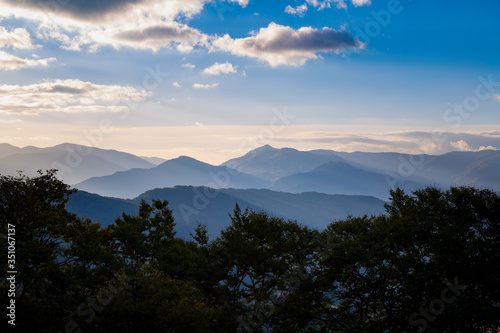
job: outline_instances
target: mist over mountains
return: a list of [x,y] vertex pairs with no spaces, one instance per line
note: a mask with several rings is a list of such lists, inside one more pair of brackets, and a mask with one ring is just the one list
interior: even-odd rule
[[124,199],[104,197],[83,191],[73,194],[67,204],[67,209],[81,217],[86,217],[103,225],[109,225],[123,212],[133,215],[138,213],[140,200],[144,200],[149,203],[154,199],[168,200],[176,222],[175,229],[179,236],[189,240],[198,222],[207,225],[208,234],[213,237],[217,236],[222,229],[230,224],[229,214],[233,212],[236,202],[244,210],[248,208],[257,211],[265,211],[274,216],[297,221],[312,228],[322,229],[331,222],[349,216],[378,215],[384,212],[384,201],[368,196],[331,195],[314,192],[296,194],[252,189],[220,189],[216,190],[204,187],[182,186],[176,186],[172,188],[155,189],[148,191],[133,199]]
[[31,146],[20,148],[4,143],[0,145],[0,174],[4,174],[14,175],[18,170],[30,175],[34,174],[37,170],[58,169],[58,177],[62,180],[71,185],[78,183],[90,178],[113,174],[119,171],[128,170],[134,168],[151,168],[156,165],[144,159],[131,154],[122,152],[78,145],[67,143],[47,148],[39,148]]
[[181,157],[167,161],[153,168],[136,168],[126,171],[120,171],[109,176],[95,177],[75,185],[75,187],[89,192],[113,197],[126,198],[133,198],[150,189],[157,188],[172,187],[178,185],[207,186],[211,188],[267,188],[268,182],[256,176],[243,173],[237,171],[223,166],[214,166],[186,156]]
[[278,217],[296,220],[311,227],[320,229],[334,220],[344,218],[349,215],[358,216],[382,213],[391,188],[400,187],[410,191],[431,185],[445,188],[454,185],[468,185],[500,191],[500,151],[490,150],[474,152],[453,152],[442,155],[412,155],[397,153],[336,152],[329,150],[300,151],[292,148],[277,149],[267,145],[257,148],[238,158],[229,160],[217,166],[202,162],[190,157],[184,156],[169,160],[152,157],[146,158],[122,152],[82,146],[67,143],[48,148],[27,147],[20,148],[7,144],[0,144],[0,175],[14,175],[19,169],[30,175],[41,169],[59,169],[58,176],[64,181],[80,190],[70,198],[67,209],[82,217],[86,217],[106,225],[110,224],[123,213],[136,214],[141,200],[163,199],[168,200],[177,223],[176,230],[181,237],[189,238],[197,222],[206,224],[210,235],[217,235],[221,229],[229,224],[229,215],[237,202],[244,209],[248,208],[258,211],[266,211]]
[[203,186],[212,188],[261,189],[293,193],[312,192],[331,194],[366,195],[386,200],[390,189],[396,187],[412,190],[431,185],[445,187],[452,185],[470,185],[500,191],[500,151],[492,150],[447,153],[442,155],[414,155],[395,153],[338,152],[329,150],[300,151],[292,148],[277,149],[267,145],[257,148],[238,158],[229,160],[218,166],[205,163],[190,157],[184,156],[166,161],[158,158],[144,158],[122,152],[68,144],[47,148],[28,147],[19,148],[6,144],[0,144],[0,174],[15,174],[18,169],[32,175],[38,169],[58,168],[61,179],[79,189],[104,196],[126,199],[132,199],[151,189],[178,186]]

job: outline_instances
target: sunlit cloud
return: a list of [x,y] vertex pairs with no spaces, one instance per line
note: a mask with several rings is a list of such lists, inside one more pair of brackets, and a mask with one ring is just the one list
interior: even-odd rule
[[47,112],[118,112],[128,108],[123,104],[128,101],[140,101],[145,99],[152,94],[145,91],[139,91],[134,88],[129,86],[107,85],[100,85],[89,82],[77,80],[46,80],[36,84],[22,86],[20,85],[0,85],[0,113],[21,114],[34,115]]
[[42,66],[40,67],[46,67],[52,62],[56,61],[56,58],[36,59],[31,59],[21,58],[0,50],[0,70],[10,71],[19,70],[25,68]]
[[395,152],[415,154],[442,154],[453,151],[477,151],[491,149],[496,150],[500,145],[500,136],[487,133],[440,133],[437,135],[431,132],[386,132],[361,134],[339,133],[334,133],[318,131],[302,131],[292,136],[284,137],[279,140],[285,142],[305,144],[328,145],[334,150],[351,152],[356,151],[383,152]]
[[197,30],[177,21],[178,16],[190,18],[202,10],[206,0],[145,0],[73,1],[55,2],[47,6],[42,2],[32,0],[22,1],[0,0],[2,11],[0,18],[11,17],[28,20],[37,27],[39,38],[51,39],[60,42],[62,47],[69,50],[78,51],[87,46],[89,51],[94,51],[103,46],[111,46],[115,48],[128,47],[139,49],[148,49],[155,51],[162,47],[176,48],[181,51],[191,50],[197,45],[202,45],[207,37]]
[[455,142],[450,142],[450,145],[454,148],[459,151],[469,151],[473,150],[471,146],[465,141],[464,140],[460,140]]
[[29,33],[26,29],[20,28],[14,29],[9,31],[4,27],[0,25],[0,48],[9,48],[23,50],[28,50],[40,47],[39,45],[35,45],[33,40],[31,38]]
[[224,63],[220,63],[216,62],[215,64],[209,67],[204,69],[201,73],[209,75],[214,75],[216,76],[222,74],[226,74],[237,73],[237,65],[236,67],[232,65],[232,64],[228,62]]
[[212,42],[215,49],[229,52],[235,55],[256,58],[260,60],[265,61],[272,67],[276,67],[282,65],[289,65],[294,66],[303,65],[307,60],[319,58],[318,53],[325,52],[339,52],[349,49],[362,49],[365,45],[355,38],[348,31],[338,31],[330,28],[316,29],[309,27],[303,27],[297,30],[290,27],[280,25],[273,22],[266,28],[262,28],[251,36],[246,38],[233,39],[228,34],[218,38]]

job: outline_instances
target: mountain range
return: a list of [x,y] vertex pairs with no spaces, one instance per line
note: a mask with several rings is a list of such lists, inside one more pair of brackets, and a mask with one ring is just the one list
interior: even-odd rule
[[415,155],[396,153],[337,152],[330,150],[301,151],[290,148],[277,149],[267,145],[255,149],[240,157],[226,161],[220,165],[211,165],[186,156],[165,161],[158,158],[145,158],[122,152],[69,144],[64,144],[48,148],[27,147],[19,148],[6,144],[0,144],[0,174],[13,174],[20,169],[31,175],[39,169],[57,168],[61,179],[79,189],[100,195],[125,199],[134,198],[151,189],[178,186],[204,186],[212,188],[261,189],[293,193],[299,193],[312,191],[329,194],[369,195],[386,201],[390,189],[396,187],[412,190],[429,186],[448,187],[452,185],[470,185],[500,191],[500,150],[453,152],[441,155]]
[[151,168],[156,165],[149,161],[131,154],[112,150],[107,150],[67,143],[47,148],[39,148],[31,146],[20,148],[4,143],[0,145],[0,174],[14,175],[18,171],[22,171],[28,175],[34,175],[37,170],[59,169],[58,175],[62,180],[71,185],[78,183],[90,178],[113,174],[119,171],[129,170],[133,168]]
[[214,166],[186,156],[181,157],[167,161],[153,168],[135,168],[130,170],[117,172],[109,176],[95,177],[82,182],[75,185],[75,187],[89,192],[96,193],[106,196],[124,198],[133,198],[148,190],[155,188],[173,187],[179,185],[207,186],[211,188],[264,188],[268,185],[266,181],[256,176],[242,173],[224,166]]
[[331,222],[349,216],[380,214],[384,212],[384,204],[388,198],[390,189],[396,187],[413,190],[431,185],[444,188],[453,185],[468,185],[500,191],[500,151],[492,150],[447,153],[442,155],[414,155],[395,153],[338,152],[330,150],[301,151],[290,148],[277,149],[267,145],[255,149],[240,157],[226,161],[220,165],[211,165],[186,156],[168,160],[152,157],[141,157],[127,153],[66,143],[48,148],[26,147],[20,148],[7,144],[0,144],[0,175],[15,175],[18,169],[31,176],[38,170],[59,169],[58,177],[67,183],[80,190],[71,196],[66,208],[82,217],[88,217],[107,226],[123,213],[136,214],[141,200],[149,201],[156,199],[168,200],[176,221],[176,231],[181,237],[189,238],[197,222],[206,224],[210,235],[214,237],[231,222],[229,216],[237,202],[242,209],[250,208],[257,211],[265,210],[272,215],[297,221],[311,227],[321,229]]
[[400,187],[410,191],[427,186],[449,187],[451,185],[471,185],[500,190],[500,151],[490,150],[474,152],[453,152],[442,155],[413,155],[397,153],[347,153],[324,150],[304,151],[289,148],[277,149],[270,146],[263,146],[252,151],[239,158],[230,160],[218,166],[210,165],[188,157],[181,157],[164,162],[156,167],[140,168],[117,172],[111,175],[91,178],[75,185],[79,189],[107,196],[126,198],[133,198],[152,188],[172,187],[176,185],[206,186],[213,188],[252,188],[294,193],[313,191],[330,194],[368,195],[387,200],[390,188]]
[[128,214],[137,214],[141,199],[150,202],[154,199],[168,200],[176,222],[175,230],[182,238],[189,238],[197,223],[205,224],[211,237],[217,236],[221,229],[229,225],[230,221],[229,215],[237,202],[242,210],[249,208],[255,211],[265,211],[272,215],[289,220],[296,220],[300,223],[318,229],[322,229],[331,222],[349,216],[377,215],[384,212],[384,201],[373,197],[365,196],[331,195],[314,192],[309,192],[297,194],[252,189],[213,189],[205,187],[181,186],[150,190],[133,199],[124,199],[105,197],[83,191],[79,191],[71,196],[66,206],[68,210],[82,217],[90,218],[93,222],[99,222],[103,225],[109,225],[124,212]]

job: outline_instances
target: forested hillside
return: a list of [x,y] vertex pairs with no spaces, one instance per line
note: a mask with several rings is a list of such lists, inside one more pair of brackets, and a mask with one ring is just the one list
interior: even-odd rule
[[[463,187],[443,191],[430,187],[410,194],[400,190],[391,191],[385,215],[346,218],[318,230],[262,212],[241,209],[237,204],[231,216],[231,223],[214,238],[209,238],[204,225],[197,226],[191,240],[178,238],[174,232],[175,221],[167,200],[141,201],[137,215],[125,213],[112,224],[106,227],[68,212],[65,206],[73,191],[50,171],[32,178],[24,176],[0,176],[0,220],[3,234],[1,293],[8,296],[15,309],[9,312],[15,332],[269,332],[496,332],[500,326],[500,197],[492,191]],[[7,254],[14,254],[14,262],[7,262]]]

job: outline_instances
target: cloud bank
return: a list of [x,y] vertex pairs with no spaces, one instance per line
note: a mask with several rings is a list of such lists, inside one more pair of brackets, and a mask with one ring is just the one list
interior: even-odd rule
[[216,39],[212,42],[215,49],[229,52],[235,55],[256,58],[260,60],[265,61],[272,67],[276,67],[282,65],[289,65],[294,66],[303,65],[308,59],[317,59],[320,52],[339,52],[349,49],[360,49],[364,48],[364,44],[357,40],[348,31],[339,31],[329,28],[316,29],[309,27],[303,27],[297,30],[287,26],[284,26],[271,22],[267,28],[262,28],[251,36],[246,38],[233,39],[227,34]]
[[394,132],[370,134],[361,135],[357,134],[337,134],[325,132],[305,132],[299,133],[294,137],[283,137],[280,141],[287,142],[294,142],[299,143],[328,145],[329,149],[341,151],[397,152],[415,154],[430,154],[434,155],[447,153],[453,151],[470,151],[493,150],[500,149],[500,133],[491,132],[479,133],[453,133],[449,132],[437,133],[418,131],[420,132]]
[[118,112],[128,108],[122,104],[128,101],[140,101],[145,99],[152,94],[145,91],[139,91],[134,88],[129,86],[107,85],[100,85],[89,82],[77,80],[46,80],[36,84],[20,86],[21,85],[0,85],[0,113],[32,115],[48,112]]
[[206,37],[201,32],[177,21],[180,16],[189,18],[198,13],[202,10],[206,0],[122,0],[58,1],[44,2],[32,0],[19,1],[7,0],[0,0],[2,11],[0,17],[11,17],[28,20],[36,25],[40,38],[51,39],[61,42],[65,49],[78,51],[85,47],[90,51],[94,51],[103,46],[111,46],[115,48],[130,47],[137,49],[148,49],[156,51],[161,47],[176,47],[180,50],[189,50],[199,44],[203,44]]
[[[58,41],[65,50],[94,52],[106,46],[118,49],[125,47],[156,52],[162,48],[174,48],[181,52],[187,53],[197,48],[208,48],[212,51],[225,51],[236,55],[254,58],[267,62],[270,66],[289,65],[295,66],[302,65],[309,59],[318,59],[319,53],[338,52],[349,49],[363,49],[363,44],[346,31],[329,28],[315,29],[307,26],[297,29],[272,23],[246,38],[233,38],[229,35],[219,36],[210,36],[188,25],[188,20],[202,11],[208,0],[155,0],[61,1],[41,2],[37,0],[14,1],[10,0],[0,0],[1,11],[0,18],[14,18],[27,20],[33,24],[38,38],[42,41]],[[14,45],[18,47],[34,47],[27,32],[23,29],[6,34],[5,28],[0,29],[0,45]],[[285,11],[297,15],[303,15],[307,9],[307,3],[293,8],[289,5]],[[330,6],[331,0],[306,0],[313,6],[319,8]],[[227,0],[243,7],[248,6],[248,0]],[[352,0],[358,3],[367,3],[367,0]]]

